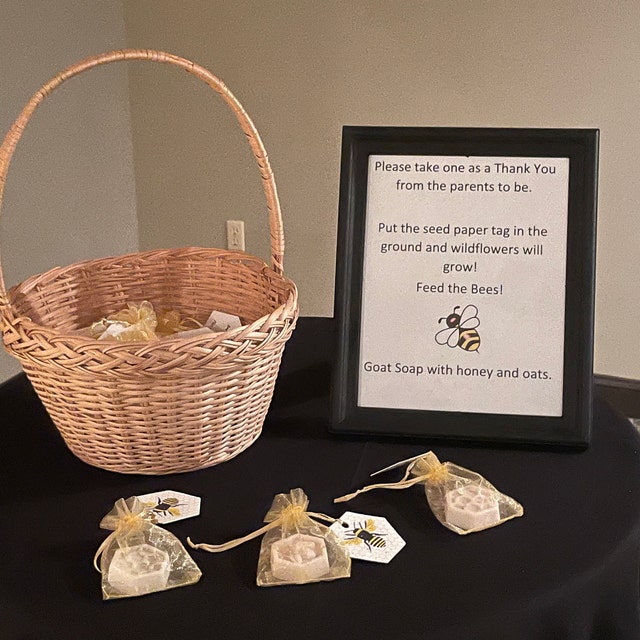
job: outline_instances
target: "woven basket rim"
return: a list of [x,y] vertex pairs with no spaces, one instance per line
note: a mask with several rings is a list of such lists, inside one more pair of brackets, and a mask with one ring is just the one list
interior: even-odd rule
[[[215,248],[197,247],[180,247],[171,249],[158,249],[79,261],[64,267],[57,266],[44,272],[32,276],[10,288],[7,293],[7,304],[4,310],[5,315],[11,314],[15,319],[15,324],[20,324],[27,333],[39,332],[49,340],[95,348],[108,348],[112,352],[120,352],[133,353],[138,355],[152,351],[155,347],[164,348],[169,340],[173,344],[206,344],[207,348],[214,347],[225,340],[244,339],[247,335],[260,330],[265,325],[269,326],[282,318],[288,308],[297,309],[298,290],[294,282],[285,276],[278,274],[262,259],[251,254]],[[193,256],[195,253],[214,254],[216,258],[222,258],[232,263],[262,266],[264,274],[268,279],[278,281],[286,285],[288,292],[286,301],[267,314],[239,327],[228,331],[190,337],[179,338],[168,336],[150,341],[106,341],[63,330],[36,322],[29,317],[16,315],[12,306],[12,302],[18,294],[27,296],[43,279],[52,279],[67,272],[81,269],[88,266],[98,268],[122,261],[133,260],[142,260],[151,257],[188,253]]]
[[164,347],[168,342],[177,344],[190,343],[197,345],[202,342],[208,347],[216,345],[225,340],[234,339],[259,330],[262,326],[280,318],[285,308],[294,296],[293,291],[289,296],[287,301],[270,313],[260,317],[253,322],[225,332],[213,332],[209,335],[205,334],[191,337],[179,338],[171,336],[162,336],[156,340],[146,341],[130,341],[100,340],[76,333],[64,332],[48,326],[39,324],[26,317],[20,317],[17,321],[24,327],[27,332],[37,331],[48,338],[54,339],[58,342],[62,341],[68,344],[72,342],[88,346],[96,346],[108,347],[111,352],[123,351],[146,352],[156,345]]

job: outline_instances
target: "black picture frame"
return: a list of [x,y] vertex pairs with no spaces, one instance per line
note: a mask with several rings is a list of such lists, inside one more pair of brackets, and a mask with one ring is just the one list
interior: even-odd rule
[[[335,315],[338,333],[337,356],[332,378],[331,431],[344,434],[405,437],[451,441],[570,448],[585,448],[589,444],[592,415],[593,341],[598,153],[599,132],[595,129],[467,128],[344,126],[342,142],[335,303]],[[522,413],[503,413],[378,406],[359,406],[358,396],[361,379],[360,345],[363,313],[363,264],[369,178],[369,157],[373,156],[423,156],[569,159],[566,234],[562,403],[561,415],[537,415],[535,410]],[[403,326],[394,336],[411,336],[423,332],[422,327]],[[460,380],[458,394],[465,394],[465,381]],[[394,323],[402,325],[401,311]]]

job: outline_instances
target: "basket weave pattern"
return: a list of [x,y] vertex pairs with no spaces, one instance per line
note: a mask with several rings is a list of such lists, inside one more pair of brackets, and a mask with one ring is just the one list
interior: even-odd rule
[[[244,253],[204,248],[165,249],[86,261],[39,274],[6,291],[0,263],[0,319],[5,348],[18,359],[70,450],[85,462],[109,470],[127,473],[160,474],[189,471],[220,463],[240,453],[258,438],[271,399],[284,347],[294,328],[298,313],[297,287],[282,274],[284,243],[279,202],[269,162],[255,127],[235,98],[219,80],[203,68],[169,54],[143,50],[126,50],[96,56],[67,69],[36,93],[5,138],[0,151],[0,204],[10,158],[30,115],[55,86],[82,71],[114,60],[139,59],[173,63],[196,75],[216,90],[233,110],[248,139],[259,166],[269,211],[272,263],[270,267],[260,259]],[[74,333],[94,321],[141,300],[150,300],[157,310],[172,309],[203,322],[214,308],[241,317],[244,326],[224,333],[186,338],[167,338],[145,343],[99,341]]]

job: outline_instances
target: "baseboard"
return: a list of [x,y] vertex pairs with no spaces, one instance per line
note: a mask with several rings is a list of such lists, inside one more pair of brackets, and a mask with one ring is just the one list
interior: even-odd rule
[[598,374],[594,374],[594,380],[595,392],[606,399],[625,415],[629,417],[640,418],[640,380],[624,378],[613,376]]

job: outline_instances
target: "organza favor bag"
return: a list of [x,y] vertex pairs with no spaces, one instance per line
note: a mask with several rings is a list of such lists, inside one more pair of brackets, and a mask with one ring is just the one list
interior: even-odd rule
[[145,300],[139,304],[133,303],[128,303],[126,308],[105,317],[80,330],[79,333],[100,340],[129,341],[153,341],[163,337],[174,336],[187,331],[202,329],[202,324],[193,318],[189,317],[182,317],[178,311],[172,309],[156,312],[152,304]]
[[215,553],[225,551],[264,534],[259,557],[256,582],[258,586],[267,586],[301,584],[350,577],[351,560],[349,554],[341,545],[334,533],[327,527],[313,520],[312,518],[333,522],[337,520],[323,514],[307,511],[308,499],[302,489],[296,488],[285,494],[277,494],[264,520],[268,524],[246,536],[218,545],[188,542],[191,547]]
[[509,520],[523,515],[523,507],[512,498],[500,492],[481,475],[450,462],[441,463],[433,451],[399,462],[371,475],[375,475],[407,464],[403,479],[394,483],[380,483],[367,486],[355,492],[335,499],[335,503],[348,501],[363,493],[377,488],[402,489],[418,484],[424,484],[427,500],[432,511],[440,523],[451,530],[462,535],[487,529],[501,524]]
[[196,583],[202,575],[200,570],[177,538],[167,530],[150,522],[148,509],[135,496],[126,500],[119,499],[110,513],[101,520],[100,527],[112,531],[99,548],[94,557],[94,566],[102,575],[102,587],[103,599],[118,598],[141,595]]

